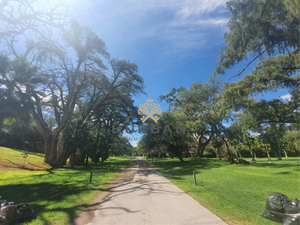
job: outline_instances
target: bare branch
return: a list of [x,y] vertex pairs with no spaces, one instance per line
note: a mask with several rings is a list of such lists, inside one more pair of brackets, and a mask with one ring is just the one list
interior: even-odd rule
[[267,50],[265,50],[260,53],[247,64],[239,73],[229,78],[229,80],[237,76],[240,76],[250,65],[251,64],[258,58],[264,54]]

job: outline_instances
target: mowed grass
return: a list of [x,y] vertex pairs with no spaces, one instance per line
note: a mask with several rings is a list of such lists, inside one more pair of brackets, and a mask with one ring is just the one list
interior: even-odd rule
[[[264,211],[269,194],[273,192],[279,192],[284,194],[292,200],[296,198],[300,199],[300,167],[299,163],[300,157],[296,158],[283,158],[282,162],[274,159],[270,165],[267,159],[257,159],[257,162],[250,165],[231,165],[226,161],[220,161],[217,159],[185,159],[186,162],[181,163],[176,159],[148,159],[148,162],[154,166],[159,172],[169,179],[176,185],[229,224],[254,225],[262,224],[267,225],[272,225],[279,224],[260,216]],[[197,172],[196,173],[197,186],[194,186],[193,171]]]
[[[7,148],[0,147],[0,196],[4,199],[18,203],[29,203],[37,215],[37,219],[22,224],[38,225],[42,224],[55,225],[67,224],[75,218],[92,200],[102,190],[119,174],[121,170],[129,165],[132,161],[131,159],[111,157],[106,161],[97,165],[90,162],[89,167],[81,166],[76,166],[75,169],[64,168],[58,169],[51,169],[47,164],[43,163],[43,154],[29,154],[24,165],[23,151],[17,151]],[[93,170],[93,181],[90,185],[90,174]]]

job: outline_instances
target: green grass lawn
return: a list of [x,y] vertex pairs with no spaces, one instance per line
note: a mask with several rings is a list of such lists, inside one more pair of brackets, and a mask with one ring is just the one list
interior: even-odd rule
[[[90,167],[78,166],[73,169],[66,168],[56,169],[51,169],[48,165],[43,163],[43,154],[29,154],[24,165],[24,159],[21,151],[17,151],[7,148],[0,147],[0,196],[4,199],[18,203],[29,203],[37,215],[37,219],[23,223],[32,225],[49,224],[67,224],[77,216],[92,200],[104,188],[117,176],[123,168],[127,167],[132,160],[131,159],[110,157],[106,162],[95,165],[90,163]],[[89,182],[91,169],[93,172],[93,181],[91,185]]]
[[[148,162],[152,164],[159,172],[172,181],[172,182],[214,213],[221,217],[229,224],[251,224],[255,225],[262,224],[266,225],[279,224],[260,216],[264,211],[269,194],[273,192],[279,192],[284,194],[292,200],[296,198],[300,199],[300,182],[299,184],[300,172],[299,157],[297,158],[285,158],[281,161],[273,160],[270,165],[266,159],[257,159],[257,162],[250,165],[231,165],[226,161],[220,161],[217,159],[185,159],[186,162],[181,163],[176,159],[148,159]],[[197,186],[194,186],[193,171],[196,171]]]

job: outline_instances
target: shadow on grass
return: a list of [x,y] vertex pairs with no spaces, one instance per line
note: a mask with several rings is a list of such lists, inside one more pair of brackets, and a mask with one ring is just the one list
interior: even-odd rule
[[2,167],[13,168],[21,169],[25,170],[34,171],[35,169],[28,168],[24,165],[26,164],[19,163],[15,163],[7,159],[5,159],[6,161],[10,163],[10,165],[1,164],[3,165],[1,165]]
[[283,172],[275,173],[281,175],[286,175],[291,173],[289,172],[285,171],[287,172]]
[[38,165],[28,162],[27,163],[38,168],[43,169],[45,168],[43,167]]
[[[79,212],[89,206],[89,204],[79,204],[80,199],[75,199],[73,205],[75,206],[67,207],[55,206],[56,204],[60,205],[66,198],[76,195],[79,195],[85,192],[93,190],[100,191],[113,191],[111,190],[93,188],[88,186],[76,187],[70,184],[59,184],[43,182],[42,183],[30,184],[25,184],[5,185],[0,187],[0,192],[3,198],[4,199],[15,202],[16,204],[25,203],[29,203],[32,208],[37,216],[37,219],[40,219],[44,225],[51,224],[52,218],[45,215],[44,212],[49,212],[66,213],[68,216],[68,224],[72,221],[77,217]],[[103,203],[101,202],[93,205],[99,205]]]
[[[29,203],[38,217],[37,219],[42,220],[41,224],[51,224],[52,219],[50,215],[45,215],[45,212],[62,213],[66,213],[68,216],[68,222],[73,221],[78,216],[79,212],[88,206],[88,204],[82,204],[85,198],[85,193],[89,193],[91,191],[102,191],[106,189],[95,188],[98,186],[105,184],[105,180],[93,184],[89,184],[89,172],[92,171],[96,174],[105,174],[109,172],[120,172],[120,168],[129,163],[127,161],[117,162],[112,160],[112,162],[106,162],[102,164],[75,167],[75,169],[67,168],[42,170],[47,173],[41,174],[32,174],[32,179],[22,181],[22,183],[16,183],[16,181],[11,181],[15,183],[0,186],[0,194],[2,198],[17,203],[15,204],[25,203]],[[86,180],[77,181],[69,178],[73,178],[78,179],[82,178]],[[66,203],[66,207],[60,206]]]
[[[71,186],[67,184],[56,184],[48,182],[40,182],[42,183],[26,184],[16,184],[6,185],[0,186],[0,192],[2,196],[3,199],[17,203],[22,203],[33,202],[41,200],[48,200],[51,196],[64,191],[67,189],[71,188]],[[60,198],[52,198],[51,201],[60,200],[62,199]],[[74,190],[73,188],[72,194],[77,193],[76,189]]]
[[286,163],[285,163],[281,161],[280,163],[273,162],[271,163],[263,163],[259,162],[257,163],[252,163],[251,166],[256,167],[263,167],[280,168],[287,168],[298,167],[299,169],[299,163],[298,165],[295,160],[295,163],[296,164],[291,164],[291,161],[290,161]]
[[[42,220],[43,220],[43,224],[50,224],[45,217],[44,219],[42,213],[45,212],[55,211],[60,212],[66,212],[70,218],[75,218],[75,212],[76,208],[84,207],[82,206],[78,206],[64,209],[62,208],[48,209],[50,208],[46,208],[54,202],[59,202],[71,195],[75,195],[85,190],[79,187],[72,188],[73,185],[63,184],[59,184],[44,182],[40,183],[30,184],[21,184],[5,185],[0,187],[0,191],[2,198],[11,201],[15,202],[16,204],[25,203],[29,203],[32,208],[37,216]],[[45,205],[38,203],[42,201],[48,201],[49,203]],[[62,192],[66,193],[60,195],[55,196],[57,197],[50,197]],[[70,191],[65,192],[67,190],[71,188]]]
[[163,160],[157,159],[152,161],[150,160],[147,161],[150,163],[156,168],[169,178],[177,180],[181,180],[183,175],[184,176],[188,176],[192,175],[195,170],[198,174],[202,170],[207,170],[221,167],[226,166],[232,166],[229,162],[225,161],[220,161],[217,159],[202,159],[198,158],[200,159],[189,159],[183,162],[176,161],[167,160],[161,159]]
[[[176,180],[182,180],[182,176],[189,176],[193,174],[193,170],[200,174],[204,170],[208,170],[226,166],[250,167],[265,168],[279,168],[277,169],[286,168],[294,168],[299,169],[299,163],[297,163],[300,159],[291,159],[275,160],[271,163],[267,162],[269,161],[263,162],[259,161],[255,163],[251,163],[250,165],[235,164],[231,164],[227,161],[220,161],[214,158],[203,159],[197,158],[190,159],[185,159],[189,161],[180,162],[176,160],[164,159],[157,159],[153,160],[149,159],[148,162],[152,164],[156,168],[169,178]],[[279,174],[287,174],[285,171]]]
[[[23,170],[32,171],[38,171],[45,170],[45,168],[41,166],[28,162],[22,163],[16,163],[8,159],[6,159],[4,160],[8,162],[8,164],[1,164],[1,167],[4,168],[11,169],[11,168]],[[28,168],[28,165],[33,166],[30,168]]]

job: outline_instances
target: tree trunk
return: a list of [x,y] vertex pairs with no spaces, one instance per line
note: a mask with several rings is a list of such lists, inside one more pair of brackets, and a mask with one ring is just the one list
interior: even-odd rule
[[107,150],[103,150],[101,157],[101,161],[103,162],[107,160],[108,158],[108,151]]
[[57,158],[57,136],[56,138],[52,136],[52,134],[47,137],[49,138],[44,138],[45,143],[44,145],[45,151],[45,155],[44,162],[49,164],[49,165],[53,166],[54,163]]
[[202,158],[203,156],[204,149],[200,146],[199,153],[199,157]]
[[88,166],[88,159],[89,159],[88,155],[86,155],[85,166]]
[[266,153],[267,151],[268,160],[271,164],[271,159],[267,145],[265,145]]
[[192,157],[191,156],[190,152],[189,154],[189,149],[187,149],[186,152],[188,158]]
[[248,145],[252,158],[255,156],[253,156],[253,152],[251,146],[251,145],[248,144]]
[[226,148],[230,163],[230,164],[234,164],[234,160],[233,155],[230,150],[227,142],[225,139],[226,138],[221,137],[225,145],[225,149]]
[[76,150],[73,150],[70,157],[70,168],[72,168],[73,170],[75,163]]
[[60,156],[63,151],[64,147],[63,148],[64,137],[67,136],[67,129],[63,129],[61,133],[60,133],[58,138],[57,149],[58,157],[60,157]]
[[200,147],[197,141],[197,147],[196,148],[195,155],[196,157],[200,157]]
[[194,133],[193,136],[195,140],[197,145],[196,149],[195,154],[196,157],[203,157],[201,156],[200,156],[201,146],[200,147],[201,144],[200,139],[201,141],[201,136],[199,136],[197,137]]
[[[63,147],[64,138],[67,134],[67,130],[65,129],[63,129],[61,133],[60,131],[59,138],[57,138],[57,142],[56,146],[58,154],[55,160],[52,164],[49,164],[54,168],[60,168],[67,164],[66,163],[67,160],[71,155],[73,151],[71,150],[66,149],[66,151]],[[74,159],[74,165],[75,163],[75,157]],[[70,162],[71,164],[71,159]]]
[[221,148],[217,147],[218,154],[219,156],[219,160],[222,160],[221,153],[220,154],[220,149]]
[[72,101],[74,101],[69,104],[68,112],[66,112],[66,116],[64,116],[62,122],[53,130],[50,129],[48,125],[43,118],[42,113],[40,108],[37,113],[33,106],[30,111],[38,127],[38,129],[44,140],[44,145],[45,155],[44,162],[49,164],[50,166],[55,167],[56,167],[58,158],[57,159],[58,153],[57,149],[58,143],[58,138],[60,134],[63,130],[67,124],[72,115],[76,101],[76,96],[74,97],[73,95]]
[[278,149],[278,160],[282,160],[281,151],[282,150]]
[[279,146],[277,135],[278,134],[275,134],[277,149],[278,147],[278,160],[282,160],[281,151],[280,147]]
[[62,166],[66,164],[66,160],[69,158],[72,153],[72,150],[64,150],[55,161],[52,166],[52,167],[57,168],[59,168],[64,167]]
[[252,162],[253,162],[257,161],[255,159],[256,157],[253,147],[251,151],[252,157]]
[[179,147],[174,144],[172,144],[171,147],[175,155],[177,156],[180,161],[180,162],[184,162],[182,155],[182,151]]
[[286,158],[288,157],[286,150],[283,150]]
[[239,158],[237,152],[236,146],[234,144],[235,155],[237,159]]
[[182,155],[183,154],[178,153],[180,154],[177,154],[178,159],[179,157],[180,162],[184,162]]
[[237,150],[239,155],[239,158],[242,158],[242,156],[239,150]]

